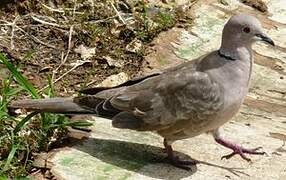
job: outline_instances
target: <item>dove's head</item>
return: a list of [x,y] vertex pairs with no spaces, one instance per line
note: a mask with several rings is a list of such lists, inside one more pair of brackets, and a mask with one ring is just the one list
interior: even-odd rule
[[222,44],[223,46],[223,43],[229,43],[229,42],[235,45],[238,43],[237,45],[250,45],[254,42],[258,41],[262,41],[271,45],[274,46],[274,43],[272,39],[264,33],[261,24],[258,19],[252,16],[244,14],[238,14],[240,15],[235,15],[229,19],[229,20],[226,24],[223,30]]

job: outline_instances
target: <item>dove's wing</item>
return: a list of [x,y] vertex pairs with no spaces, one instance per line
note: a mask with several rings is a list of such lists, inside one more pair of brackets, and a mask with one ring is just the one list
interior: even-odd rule
[[159,73],[155,73],[140,77],[129,80],[123,83],[113,87],[97,87],[84,89],[79,91],[80,92],[84,94],[93,95],[94,95],[104,90],[108,90],[122,87],[129,86],[139,83],[149,78],[160,75],[161,73],[157,72]]
[[217,83],[212,81],[208,74],[203,72],[191,71],[188,69],[181,69],[178,71],[174,71],[162,74],[162,75],[150,78],[138,84],[129,87],[123,90],[114,96],[110,97],[107,101],[109,106],[120,111],[113,118],[113,125],[120,128],[126,128],[140,130],[157,130],[176,123],[182,120],[201,119],[203,120],[206,116],[210,116],[217,112],[222,105],[222,102],[220,89]]

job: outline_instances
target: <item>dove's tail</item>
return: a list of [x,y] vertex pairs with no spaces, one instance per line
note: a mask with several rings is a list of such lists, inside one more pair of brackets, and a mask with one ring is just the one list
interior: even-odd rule
[[113,107],[109,100],[110,99],[103,99],[92,96],[83,96],[85,97],[65,98],[53,98],[45,99],[23,100],[15,101],[10,104],[8,108],[10,115],[18,115],[15,111],[17,109],[24,109],[28,111],[32,111],[42,113],[46,112],[49,113],[53,113],[70,115],[87,114],[93,115],[109,119],[112,119],[113,126],[118,128],[138,130],[140,129],[143,123],[141,119],[137,117],[133,114],[128,112],[123,112]]
[[76,103],[73,98],[53,98],[49,99],[45,99],[25,100],[13,101],[9,107],[10,110],[20,109],[24,109],[28,111],[45,112],[53,113],[68,114],[95,114],[95,112],[90,109],[86,108],[83,107]]

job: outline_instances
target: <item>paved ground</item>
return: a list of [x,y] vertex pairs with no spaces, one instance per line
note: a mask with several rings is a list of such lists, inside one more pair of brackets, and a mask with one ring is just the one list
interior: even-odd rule
[[[236,0],[224,0],[222,4],[215,0],[199,0],[192,6],[190,14],[195,18],[194,24],[188,31],[176,28],[161,34],[159,38],[154,41],[154,47],[146,58],[152,68],[158,69],[167,67],[186,60],[192,59],[219,47],[222,27],[226,20],[233,14],[240,12],[245,12],[256,15],[262,22],[266,31],[274,40],[278,47],[274,49],[263,44],[258,44],[254,47],[255,51],[255,63],[250,92],[240,112],[231,122],[224,125],[225,136],[248,147],[262,146],[268,155],[263,156],[252,156],[252,163],[247,163],[237,156],[229,160],[220,160],[220,157],[228,153],[228,150],[215,143],[211,136],[205,134],[191,139],[175,142],[174,147],[179,155],[186,158],[192,158],[201,161],[191,172],[178,169],[163,163],[154,163],[154,160],[164,157],[162,150],[162,139],[158,136],[151,133],[145,133],[115,129],[111,127],[110,121],[96,117],[90,138],[77,145],[56,150],[49,160],[52,165],[52,173],[59,179],[77,180],[104,179],[184,179],[257,179],[261,180],[278,179],[282,180],[286,179],[286,147],[282,147],[283,141],[269,136],[270,132],[286,134],[286,45],[286,0],[272,0],[264,1],[268,8],[269,14],[264,14],[240,3]],[[146,67],[146,73],[150,71]]]

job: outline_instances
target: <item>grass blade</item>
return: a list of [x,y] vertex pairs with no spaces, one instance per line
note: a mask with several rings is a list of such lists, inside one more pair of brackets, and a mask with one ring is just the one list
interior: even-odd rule
[[0,172],[1,174],[9,169],[10,164],[14,157],[17,149],[18,147],[18,146],[14,144],[12,147],[12,148],[8,156],[6,163],[4,167]]
[[33,98],[40,98],[36,90],[28,81],[14,66],[14,65],[10,63],[8,59],[1,53],[0,54],[0,59],[5,66],[7,67],[14,77],[17,82],[27,91],[31,94]]
[[54,85],[53,84],[53,80],[51,76],[48,76],[48,87],[49,85],[48,93],[48,97],[50,97],[50,98],[55,96]]
[[20,131],[23,126],[34,116],[38,114],[40,112],[33,112],[31,113],[21,120],[16,126],[14,130],[14,132],[15,134]]

